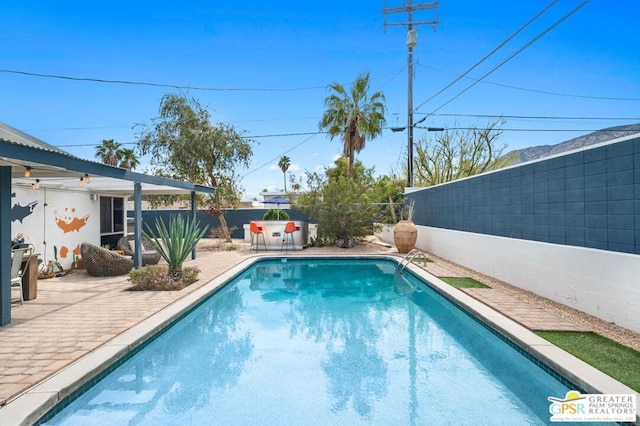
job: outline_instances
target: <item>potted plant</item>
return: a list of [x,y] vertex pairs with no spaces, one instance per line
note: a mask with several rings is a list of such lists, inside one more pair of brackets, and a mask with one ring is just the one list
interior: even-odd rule
[[80,270],[84,270],[85,268],[83,259],[80,256],[74,255],[72,266],[72,269]]
[[[415,201],[411,200],[400,212],[400,221],[394,226],[394,241],[399,253],[407,253],[414,249],[417,239],[417,228],[412,219]],[[407,219],[404,219],[405,215]]]

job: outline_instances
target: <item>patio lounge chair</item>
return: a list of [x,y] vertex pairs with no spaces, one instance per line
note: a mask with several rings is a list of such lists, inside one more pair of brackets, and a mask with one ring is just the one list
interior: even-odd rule
[[19,300],[20,304],[24,304],[24,298],[22,284],[22,277],[28,269],[30,258],[34,251],[33,245],[29,244],[19,244],[12,249],[11,266],[11,275],[10,286],[19,288]]
[[131,256],[124,256],[103,248],[87,243],[81,243],[81,256],[84,261],[87,272],[90,276],[115,276],[127,274],[133,269],[134,263]]
[[[141,239],[142,261],[142,265],[154,265],[158,263],[162,256],[155,250],[153,250],[153,246],[147,237],[142,236]],[[125,254],[125,255],[134,257],[134,235],[129,236],[125,236],[119,239],[116,245],[117,249],[122,250]]]

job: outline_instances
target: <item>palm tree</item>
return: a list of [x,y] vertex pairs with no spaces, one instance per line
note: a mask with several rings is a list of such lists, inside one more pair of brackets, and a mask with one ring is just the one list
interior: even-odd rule
[[384,115],[386,111],[384,93],[377,91],[368,98],[369,82],[369,73],[359,76],[354,82],[349,93],[338,82],[329,86],[334,92],[325,99],[326,110],[319,124],[320,129],[328,131],[331,139],[340,134],[344,142],[343,155],[348,159],[348,172],[351,176],[355,152],[359,153],[365,146],[367,136],[372,139],[381,134],[385,119]]
[[127,170],[131,170],[140,164],[140,163],[133,149],[124,148],[118,151],[119,161],[118,167],[123,168]]
[[106,165],[117,166],[119,161],[119,154],[121,151],[121,145],[117,142],[112,139],[105,139],[101,141],[101,145],[97,145],[96,148],[95,157],[99,159]]
[[286,183],[286,172],[290,166],[291,162],[289,157],[285,155],[281,157],[278,163],[279,168],[281,169],[284,175],[284,191],[287,192]]

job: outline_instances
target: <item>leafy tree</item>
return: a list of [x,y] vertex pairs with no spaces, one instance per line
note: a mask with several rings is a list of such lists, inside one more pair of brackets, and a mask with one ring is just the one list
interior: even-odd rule
[[382,223],[391,224],[395,224],[400,218],[404,203],[404,188],[405,180],[387,176],[382,176],[376,180],[375,184],[372,188],[376,200],[380,203],[384,205],[376,220]]
[[351,237],[357,238],[371,234],[374,221],[380,221],[382,214],[381,204],[387,202],[390,191],[386,183],[381,183],[374,178],[372,169],[365,169],[361,162],[356,161],[349,176],[347,158],[341,157],[334,163],[334,167],[325,169],[325,175],[315,172],[307,175],[307,181],[308,191],[300,195],[299,199],[295,202],[295,206],[299,208],[307,215],[318,221],[318,236],[320,241],[333,242],[339,240],[346,241]]
[[290,158],[287,156],[282,156],[278,162],[278,166],[282,171],[284,175],[284,189],[285,193],[287,191],[286,184],[286,172],[290,166],[291,162],[290,163]]
[[158,117],[153,119],[153,125],[150,129],[145,127],[139,136],[138,146],[142,155],[149,155],[156,174],[178,180],[183,180],[216,188],[216,194],[205,199],[213,205],[212,211],[219,218],[225,241],[231,240],[222,208],[238,206],[242,192],[239,183],[239,178],[235,171],[238,166],[248,167],[252,153],[252,141],[244,139],[233,126],[222,123],[212,124],[209,112],[194,98],[189,98],[181,94],[167,94],[162,98]]
[[465,131],[445,131],[430,140],[425,137],[421,138],[416,145],[417,156],[415,166],[416,186],[430,186],[501,168],[509,164],[512,159],[501,156],[506,146],[496,146],[497,138],[502,134],[502,130],[497,127],[502,123],[497,121],[489,124],[486,128],[475,128]]
[[263,220],[289,220],[290,218],[289,214],[285,211],[280,209],[269,209],[268,211],[264,213],[263,218]]
[[120,159],[121,147],[120,143],[117,142],[112,139],[105,139],[101,141],[101,144],[96,146],[95,157],[99,159],[106,165],[117,166]]
[[382,92],[375,92],[369,98],[369,73],[357,77],[349,93],[340,83],[334,83],[328,87],[334,92],[325,99],[326,110],[319,124],[320,129],[328,131],[331,140],[337,135],[341,135],[344,143],[343,154],[348,160],[348,173],[351,174],[354,162],[354,153],[359,153],[365,146],[367,137],[372,139],[381,134],[385,119],[385,99]]

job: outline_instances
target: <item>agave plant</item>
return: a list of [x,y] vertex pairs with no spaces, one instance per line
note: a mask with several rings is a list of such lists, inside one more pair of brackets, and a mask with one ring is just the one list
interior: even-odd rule
[[206,231],[205,227],[200,227],[199,221],[192,221],[180,215],[171,215],[169,218],[169,223],[167,227],[161,217],[156,219],[156,224],[157,236],[153,235],[151,228],[146,223],[147,231],[142,233],[152,241],[150,242],[167,263],[169,267],[169,275],[176,277],[181,275],[182,265]]

